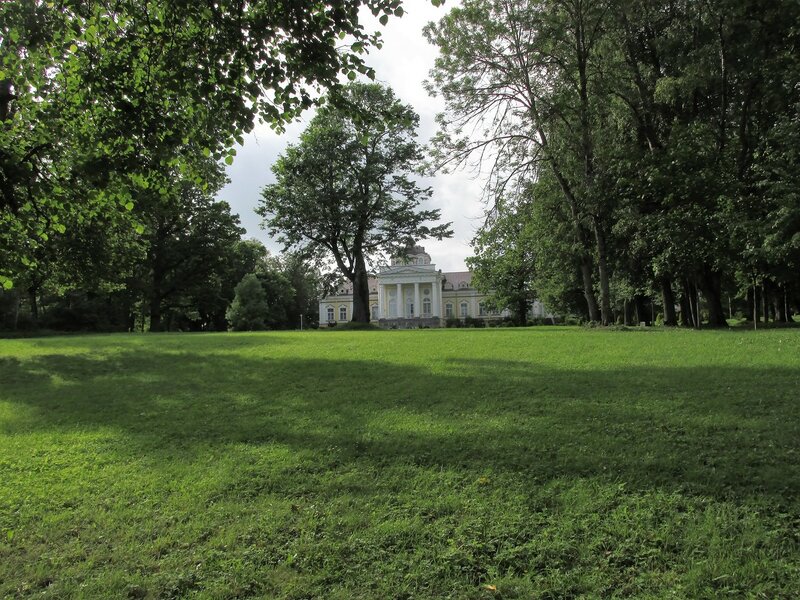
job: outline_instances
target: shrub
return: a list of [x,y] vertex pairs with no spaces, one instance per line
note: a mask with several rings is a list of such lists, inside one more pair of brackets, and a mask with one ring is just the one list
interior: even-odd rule
[[256,274],[249,274],[244,276],[235,289],[235,298],[226,313],[226,317],[234,331],[265,330],[265,319],[268,307],[265,292]]
[[473,328],[482,328],[486,326],[485,320],[468,316],[464,320],[464,327]]

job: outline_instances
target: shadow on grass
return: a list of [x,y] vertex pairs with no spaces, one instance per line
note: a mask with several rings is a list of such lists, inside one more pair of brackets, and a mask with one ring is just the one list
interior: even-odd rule
[[0,424],[0,433],[85,430],[95,426],[122,431],[118,452],[153,454],[164,460],[188,460],[211,446],[277,444],[319,459],[321,468],[337,468],[350,463],[382,469],[405,464],[478,472],[507,471],[534,485],[562,477],[602,477],[638,488],[657,486],[720,498],[739,499],[765,496],[791,503],[800,491],[800,368],[624,368],[612,370],[545,370],[528,363],[495,360],[451,363],[444,375],[424,368],[365,361],[248,357],[226,352],[147,351],[124,350],[109,356],[53,354],[28,360],[0,359],[1,399],[21,405],[17,416]]

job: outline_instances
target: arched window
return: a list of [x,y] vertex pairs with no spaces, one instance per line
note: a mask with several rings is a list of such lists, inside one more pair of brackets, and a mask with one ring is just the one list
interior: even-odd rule
[[462,302],[460,305],[460,317],[464,317],[468,316],[468,306],[467,302]]
[[487,310],[484,304],[480,302],[479,307],[479,315],[482,316],[486,316],[487,314]]
[[330,323],[330,321],[334,321],[334,308],[330,306],[328,307],[327,308],[327,319]]
[[465,281],[461,281],[459,284],[459,289],[467,289],[469,286],[469,284]]
[[430,316],[431,314],[431,306],[432,308],[431,300],[429,297],[425,297],[422,302],[422,306],[423,316]]
[[346,321],[347,319],[347,309],[344,305],[339,308],[339,320],[342,321]]
[[453,304],[448,302],[445,306],[445,315],[448,319],[453,317]]

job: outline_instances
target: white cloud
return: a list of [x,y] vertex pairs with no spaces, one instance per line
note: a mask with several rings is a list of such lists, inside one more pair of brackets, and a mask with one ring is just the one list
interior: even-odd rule
[[[377,80],[392,87],[400,99],[413,106],[420,116],[419,140],[426,144],[435,130],[434,116],[444,107],[440,99],[429,97],[422,84],[433,64],[437,50],[423,38],[422,29],[428,22],[440,19],[455,2],[450,1],[442,8],[433,7],[427,0],[405,0],[403,18],[391,18],[386,27],[381,27],[371,14],[365,13],[365,27],[381,30],[384,44],[381,50],[373,50],[367,58],[367,63],[375,69]],[[280,247],[259,227],[260,219],[254,212],[263,186],[275,180],[269,168],[289,143],[294,143],[313,115],[309,111],[300,122],[291,125],[284,134],[278,135],[265,125],[261,125],[245,138],[244,146],[237,149],[236,161],[227,170],[231,183],[220,192],[219,197],[228,201],[239,215],[250,237],[255,237],[266,243],[271,250],[279,253]],[[481,199],[482,184],[469,173],[459,172],[447,175],[441,174],[420,182],[433,188],[433,195],[425,208],[440,208],[443,221],[453,223],[454,237],[448,240],[422,242],[438,267],[445,271],[466,270],[464,259],[471,254],[469,243],[481,221],[483,210]]]

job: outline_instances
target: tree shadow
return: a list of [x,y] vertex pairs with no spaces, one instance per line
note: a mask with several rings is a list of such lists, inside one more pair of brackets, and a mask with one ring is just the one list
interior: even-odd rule
[[0,433],[13,434],[35,431],[69,432],[78,428],[110,428],[125,433],[117,451],[154,455],[160,460],[188,460],[212,446],[276,444],[324,458],[324,465],[367,464],[376,469],[399,463],[477,472],[506,472],[535,484],[565,477],[594,477],[623,482],[634,488],[660,487],[729,500],[768,496],[789,503],[800,493],[800,404],[800,368],[687,367],[592,369],[551,369],[518,360],[453,361],[442,374],[423,367],[357,360],[249,357],[235,352],[237,344],[215,352],[206,347],[190,353],[180,344],[171,350],[123,350],[110,354],[51,354],[28,359],[0,358],[1,399],[19,406],[13,417],[0,424]]

